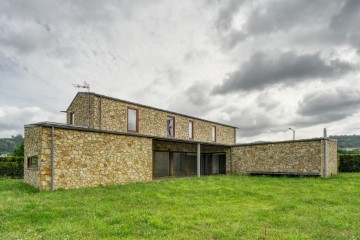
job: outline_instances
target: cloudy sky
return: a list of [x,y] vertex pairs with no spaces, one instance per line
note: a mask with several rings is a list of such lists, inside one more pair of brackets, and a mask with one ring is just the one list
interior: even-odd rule
[[249,142],[261,140],[287,140],[292,138],[292,133],[288,128],[295,128],[297,138],[320,137],[325,126],[331,134],[360,134],[360,0],[293,0],[289,1],[191,0],[173,1],[169,0],[115,1],[81,0],[76,1],[0,0],[0,137],[7,137],[23,132],[23,124],[44,121],[65,122],[65,115],[59,111],[66,109],[78,90],[73,87],[74,83],[88,82],[94,92],[238,126],[238,142]]

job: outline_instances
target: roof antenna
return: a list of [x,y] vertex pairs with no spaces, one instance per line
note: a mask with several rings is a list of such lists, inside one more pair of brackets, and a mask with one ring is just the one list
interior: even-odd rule
[[83,88],[87,89],[88,92],[90,92],[90,84],[89,84],[85,81],[84,80],[83,85],[77,84],[72,84],[74,87],[79,88]]

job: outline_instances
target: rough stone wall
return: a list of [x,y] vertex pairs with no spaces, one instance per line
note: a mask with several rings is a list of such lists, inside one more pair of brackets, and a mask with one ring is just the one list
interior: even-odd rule
[[[97,98],[93,95],[84,93],[79,93],[74,99],[67,111],[67,124],[70,124],[70,116],[71,112],[75,112],[75,121],[74,125],[88,127],[90,123],[90,129],[91,128],[98,128],[98,121],[99,115],[98,106],[98,102]],[[90,103],[90,109],[89,106],[89,101]],[[89,121],[89,115],[90,117],[90,122]]]
[[[119,135],[106,133],[102,133],[83,131],[55,128],[55,143],[54,147],[55,151],[54,160],[54,189],[64,189],[79,188],[133,182],[142,182],[152,180],[152,140],[148,138]],[[51,177],[51,151],[41,157],[46,158],[46,163],[41,165],[43,174],[47,177],[41,185],[41,190],[46,189],[50,189]],[[44,134],[51,137],[51,128],[44,128]]]
[[[162,141],[153,140],[153,150],[156,151],[164,151],[181,152],[196,153],[197,151],[197,144],[179,143],[176,142]],[[230,147],[224,146],[205,145],[201,145],[200,150],[201,153],[225,153],[226,155],[226,168],[227,173],[231,173],[230,156]]]
[[[127,108],[130,107],[138,109],[139,117],[139,133],[146,135],[161,137],[167,137],[167,117],[170,116],[175,117],[175,138],[180,139],[189,140],[188,135],[188,124],[190,120],[193,121],[194,127],[194,141],[212,142],[212,126],[216,126],[216,142],[224,144],[235,144],[235,130],[234,128],[196,119],[149,108],[114,100],[109,98],[103,97],[101,103],[101,129],[106,130],[123,132],[127,132]],[[88,126],[88,94],[79,94],[68,109],[67,122],[69,124],[71,110],[75,112],[75,125]],[[91,95],[91,122],[90,127],[98,129],[100,128],[100,96]]]
[[328,172],[329,176],[332,175],[336,175],[338,172],[337,153],[337,141],[335,140],[329,140],[328,143]]
[[320,140],[316,140],[312,141],[299,141],[251,145],[233,146],[233,165],[234,173],[243,174],[250,172],[265,172],[297,173],[301,173],[322,174],[323,152],[322,148],[323,144]]
[[[40,167],[36,168],[30,168],[30,170],[27,166],[27,158],[30,157],[34,156],[38,156],[38,158],[41,159],[42,140],[41,136],[42,132],[42,127],[32,127],[30,128],[25,128],[24,145],[24,181],[29,184],[35,187],[39,188],[40,184]],[[39,160],[39,166],[41,165],[41,161]]]

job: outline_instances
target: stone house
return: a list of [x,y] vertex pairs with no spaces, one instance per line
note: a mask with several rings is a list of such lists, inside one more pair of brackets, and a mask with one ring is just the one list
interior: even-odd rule
[[269,143],[236,145],[236,127],[148,106],[118,99],[94,93],[79,92],[75,97],[66,111],[67,117],[66,124],[46,122],[25,125],[25,146],[24,181],[42,190],[67,189],[133,182],[142,182],[167,177],[201,176],[206,175],[235,173],[240,174],[259,173],[311,175],[326,176],[337,173],[336,160],[336,141],[325,138],[318,139]]

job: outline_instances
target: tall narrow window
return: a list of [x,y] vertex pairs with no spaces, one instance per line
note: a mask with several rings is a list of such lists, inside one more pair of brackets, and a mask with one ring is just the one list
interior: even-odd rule
[[173,117],[169,117],[168,115],[167,120],[167,135],[170,137],[174,137],[175,135],[175,118]]
[[188,129],[189,133],[189,139],[193,139],[194,137],[193,138],[194,128],[193,121],[189,121],[189,126],[188,124],[189,130]]
[[72,112],[70,114],[70,125],[74,125],[75,123],[75,114],[76,113]]
[[212,141],[215,142],[216,142],[216,126],[212,126]]
[[138,132],[138,110],[133,108],[128,107],[127,124],[127,130],[129,131]]

